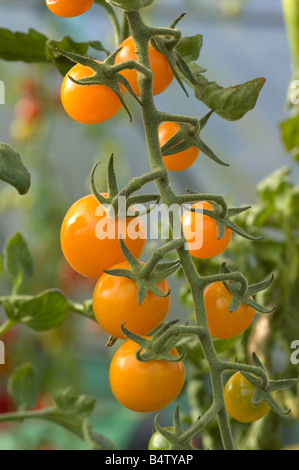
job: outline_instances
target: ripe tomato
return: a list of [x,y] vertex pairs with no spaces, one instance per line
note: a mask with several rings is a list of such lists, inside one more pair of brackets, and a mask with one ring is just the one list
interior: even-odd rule
[[[153,95],[158,95],[159,94],[169,87],[174,77],[174,75],[168,62],[165,56],[155,49],[149,44],[149,51],[150,63],[153,75]],[[118,53],[114,62],[117,64],[125,62],[129,60],[133,60],[137,61],[137,56],[135,50],[135,45],[132,37],[130,36],[121,43],[120,47],[122,48]],[[127,69],[120,72],[128,81],[136,94],[139,96],[140,92],[138,84],[137,71]]]
[[222,282],[215,282],[207,287],[205,290],[204,295],[207,317],[210,333],[214,338],[225,339],[232,338],[240,334],[248,328],[253,321],[255,314],[254,309],[244,304],[243,304],[233,313],[229,312],[229,306],[232,300],[232,296]]
[[[207,215],[189,211],[186,211],[182,217],[182,224],[185,236],[189,246],[189,250],[191,255],[197,258],[206,259],[215,257],[224,251],[228,246],[231,236],[231,230],[225,227],[225,234],[219,241],[217,238],[217,225],[215,220]],[[191,208],[199,208],[211,210],[212,206],[207,202],[193,204]]]
[[[111,362],[109,378],[112,391],[118,401],[124,406],[134,411],[141,412],[154,412],[163,409],[173,401],[180,393],[184,384],[185,370],[183,362],[170,362],[157,360],[146,362],[141,362],[136,359],[136,352],[140,348],[138,344],[130,340],[128,340],[118,349]],[[177,350],[173,347],[172,354],[178,356]]]
[[78,16],[86,12],[93,4],[94,0],[46,0],[47,6],[51,12],[58,16],[63,17],[73,17]]
[[[119,234],[128,248],[137,259],[144,248],[146,235],[143,221],[141,218],[131,219],[114,219],[108,218],[103,208],[94,197],[93,195],[87,195],[73,204],[67,213],[63,221],[61,229],[61,244],[62,250],[66,259],[73,268],[82,275],[93,278],[99,278],[104,270],[120,262],[125,260],[121,248],[119,240]],[[103,232],[107,226],[107,231]]]
[[[94,291],[93,298],[93,305],[95,316],[102,327],[112,336],[119,338],[126,338],[121,329],[122,322],[126,322],[125,327],[134,333],[141,335],[147,334],[154,330],[164,319],[168,312],[170,304],[170,296],[166,297],[159,297],[150,292],[147,293],[142,305],[138,305],[137,297],[138,295],[138,288],[135,282],[125,277],[114,276],[104,273],[99,279]],[[111,269],[131,269],[127,261],[114,265]],[[166,279],[157,285],[164,292],[169,292],[169,286]]]
[[77,80],[91,76],[95,73],[91,68],[77,63],[67,74],[62,82],[61,91],[61,99],[63,107],[69,116],[80,123],[91,124],[97,124],[105,121],[111,118],[119,111],[122,106],[121,102],[116,94],[107,85],[79,85],[71,81],[70,76]]
[[[164,156],[163,159],[165,165],[168,170],[173,171],[181,171],[186,169],[190,167],[194,163],[197,158],[200,150],[193,146],[186,150],[177,153],[172,155]],[[158,131],[159,135],[159,139],[161,148],[169,140],[178,132],[180,127],[178,123],[172,122],[166,122],[161,124]]]
[[239,371],[232,376],[230,378],[226,384],[224,390],[224,398],[227,411],[232,417],[238,421],[245,423],[255,422],[265,416],[269,412],[270,408],[268,404],[264,401],[259,406],[253,406],[251,402],[254,392],[254,387]]
[[[156,431],[151,437],[148,446],[148,450],[171,450],[171,446],[168,440],[158,431]],[[169,432],[173,432],[173,428],[171,427],[165,427],[164,429]]]

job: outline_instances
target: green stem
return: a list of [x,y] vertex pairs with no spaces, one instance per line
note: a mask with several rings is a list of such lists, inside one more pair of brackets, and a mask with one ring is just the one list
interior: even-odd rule
[[212,418],[217,414],[217,408],[214,402],[208,410],[207,410],[205,414],[192,425],[180,436],[179,441],[184,442],[188,441],[189,440],[196,434],[204,429]]
[[[205,355],[210,367],[214,403],[217,410],[218,421],[224,449],[233,449],[234,445],[224,402],[223,391],[222,373],[219,367],[220,362],[215,350],[208,328],[203,296],[203,290],[200,284],[200,277],[196,269],[189,251],[184,249],[184,247],[178,247],[177,252],[182,264],[182,267],[190,287],[195,309],[197,323],[207,334],[200,334],[200,341]],[[158,127],[161,121],[160,114],[156,108],[152,92],[153,78],[152,74],[150,75],[138,74],[138,81],[142,105],[142,115],[149,158],[152,171],[156,171],[160,170],[163,174],[160,178],[155,181],[158,190],[162,201],[168,207],[176,203],[176,195],[171,187],[167,171],[165,171],[158,135]],[[150,63],[148,49],[148,38],[152,36],[151,30],[143,22],[139,12],[126,12],[130,28],[135,44],[138,61],[140,64],[150,70]],[[170,224],[173,229],[173,214],[170,214]],[[182,240],[186,241],[183,232],[181,227],[181,234]],[[163,114],[166,121],[167,115]]]

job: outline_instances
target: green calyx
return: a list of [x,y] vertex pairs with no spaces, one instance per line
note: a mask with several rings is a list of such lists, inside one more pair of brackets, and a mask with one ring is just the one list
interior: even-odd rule
[[[216,221],[217,227],[217,238],[220,240],[224,236],[226,227],[241,236],[249,240],[254,241],[259,241],[264,237],[255,237],[249,234],[244,230],[231,221],[231,217],[235,216],[251,208],[249,206],[237,208],[227,208],[226,212],[224,212],[223,207],[213,200],[209,201],[212,206],[213,210],[199,208],[195,207],[188,208],[186,209],[192,212],[195,212],[206,215],[212,218]],[[208,198],[205,199],[208,200]]]
[[[232,301],[229,308],[229,312],[233,313],[243,304],[244,304],[252,308],[256,311],[263,314],[270,314],[275,311],[276,307],[268,308],[263,306],[256,302],[253,298],[254,295],[268,288],[272,283],[274,279],[274,274],[270,278],[264,281],[247,286],[247,287],[237,282],[231,281],[229,283],[226,281],[222,281],[225,287],[233,297]],[[230,269],[223,263],[220,269],[220,273],[224,274],[231,273]]]
[[131,332],[125,328],[124,324],[121,326],[122,330],[126,337],[138,344],[140,348],[136,353],[136,358],[141,362],[146,362],[160,360],[170,362],[179,362],[185,359],[185,349],[180,345],[181,354],[176,355],[171,352],[179,340],[180,336],[184,334],[181,330],[182,327],[176,325],[177,319],[159,326],[152,336],[148,339]]
[[[288,415],[290,412],[290,410],[285,410],[281,408],[281,407],[273,397],[272,394],[277,391],[289,388],[297,384],[299,379],[272,380],[268,380],[266,381],[254,376],[247,372],[241,371],[242,375],[255,387],[255,391],[252,400],[252,405],[256,406],[260,405],[264,400],[273,411],[282,416]],[[262,363],[255,353],[252,356],[254,365],[258,368],[262,369],[263,373],[268,377],[267,371]]]
[[[153,194],[144,194],[132,196],[134,192],[142,188],[142,186],[160,176],[160,173],[147,175],[143,175],[142,177],[133,179],[125,188],[119,190],[114,164],[114,154],[111,154],[107,168],[107,196],[104,196],[97,190],[95,182],[95,174],[96,170],[100,164],[100,162],[96,163],[93,168],[90,175],[90,188],[93,195],[98,202],[104,206],[106,206],[110,217],[125,218],[134,218],[144,215],[153,209],[160,200],[160,196]],[[130,208],[135,204],[145,204],[153,201],[155,203],[143,211],[135,211]]]
[[122,239],[120,239],[121,248],[125,258],[128,262],[130,266],[130,269],[113,269],[104,271],[108,274],[116,276],[126,277],[136,283],[138,287],[138,304],[141,305],[146,297],[147,292],[151,292],[158,297],[167,297],[170,295],[170,291],[165,292],[156,285],[175,272],[180,266],[180,261],[174,261],[174,262],[158,264],[149,272],[146,265],[144,265],[135,258],[128,249]]
[[179,405],[175,410],[173,417],[173,426],[171,429],[162,427],[159,425],[158,420],[159,415],[156,415],[155,420],[155,427],[158,432],[169,442],[169,450],[195,450],[192,444],[192,441],[189,435],[185,434],[183,429],[180,414]]
[[161,150],[163,156],[169,156],[188,149],[192,147],[196,147],[203,153],[217,163],[224,166],[229,166],[228,164],[219,159],[216,155],[201,139],[200,134],[203,129],[207,123],[209,119],[213,113],[213,111],[211,111],[200,120],[196,126],[190,123],[179,123],[180,128],[178,132],[170,139],[165,143]]
[[103,85],[108,87],[117,95],[132,122],[132,117],[124,99],[122,88],[123,85],[140,105],[141,105],[140,99],[136,94],[127,80],[119,72],[124,69],[131,69],[135,68],[142,72],[143,68],[138,66],[136,62],[132,60],[118,65],[114,65],[115,58],[119,50],[116,51],[106,58],[105,61],[100,63],[88,57],[57,49],[57,52],[66,57],[70,60],[78,64],[91,68],[95,72],[92,76],[83,78],[79,80],[76,80],[71,76],[71,70],[68,76],[70,80],[79,85],[86,86],[99,85]]

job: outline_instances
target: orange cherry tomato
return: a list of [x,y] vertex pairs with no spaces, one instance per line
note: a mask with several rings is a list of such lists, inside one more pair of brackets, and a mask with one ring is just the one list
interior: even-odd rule
[[[168,312],[170,304],[170,296],[166,297],[159,297],[151,292],[148,292],[142,304],[138,305],[137,297],[138,295],[138,288],[135,282],[125,277],[115,276],[105,273],[100,278],[95,288],[93,296],[93,307],[96,318],[100,325],[112,336],[119,338],[126,338],[121,329],[121,325],[125,322],[125,326],[128,330],[140,335],[144,335],[149,333],[155,329],[164,319]],[[114,266],[110,269],[125,269],[130,270],[130,265],[125,261]],[[170,290],[166,279],[158,284],[159,288],[166,293]]]
[[[225,227],[225,233],[223,237],[218,240],[217,235],[217,225],[215,220],[207,215],[189,211],[186,211],[182,217],[182,224],[185,236],[189,246],[189,250],[191,255],[197,258],[205,259],[212,258],[222,253],[228,246],[231,236],[231,230]],[[193,204],[191,208],[196,208],[212,210],[212,206],[207,202]]]
[[[95,199],[93,195],[87,195],[74,203],[67,213],[63,221],[61,229],[61,244],[62,250],[67,261],[76,271],[85,276],[93,278],[98,278],[102,275],[103,271],[120,262],[125,260],[119,240],[120,235],[128,248],[137,259],[140,256],[144,248],[146,235],[143,221],[141,218],[131,219],[127,218],[114,219],[108,218],[101,204]],[[107,229],[106,234],[102,231]]]
[[239,371],[232,376],[230,378],[226,384],[224,390],[224,398],[227,411],[232,417],[238,421],[245,423],[250,423],[258,420],[265,416],[269,412],[270,408],[268,404],[264,401],[258,406],[252,406],[252,400],[254,393],[254,387]]
[[115,115],[119,111],[122,106],[121,102],[116,94],[107,85],[79,85],[73,82],[69,77],[70,76],[76,80],[92,76],[94,72],[91,68],[77,63],[67,74],[62,82],[61,91],[61,99],[63,107],[69,116],[80,123],[91,124],[97,124],[106,121]]
[[209,328],[211,334],[214,338],[223,339],[232,338],[240,334],[248,328],[254,320],[255,310],[247,305],[243,304],[233,313],[229,312],[229,307],[232,300],[232,296],[222,282],[215,282],[207,287],[205,290],[204,295],[206,311]]
[[[157,360],[146,362],[141,362],[136,359],[136,352],[140,348],[138,344],[130,340],[128,340],[118,349],[113,358],[111,363],[109,377],[112,391],[118,401],[124,406],[134,411],[141,412],[154,412],[164,408],[177,398],[182,389],[184,383],[185,371],[184,365],[182,361],[176,362],[170,362]],[[173,347],[172,354],[178,356],[177,350]]]
[[51,12],[58,16],[63,17],[75,17],[81,15],[87,11],[93,4],[94,0],[46,0],[47,6]]
[[[153,74],[153,95],[158,95],[159,94],[169,87],[174,77],[172,70],[165,56],[155,49],[149,44],[149,53],[151,69]],[[117,64],[125,62],[129,60],[133,60],[137,61],[137,56],[135,50],[135,45],[132,37],[130,36],[121,43],[120,47],[122,48],[118,53],[114,62]],[[128,81],[136,94],[139,96],[140,92],[138,84],[137,71],[126,69],[120,72]]]
[[[163,159],[165,165],[168,170],[173,171],[180,171],[185,170],[191,166],[196,160],[199,154],[199,149],[193,146],[190,148],[172,155],[164,156]],[[165,122],[159,126],[158,134],[161,148],[169,140],[178,132],[180,127],[178,123],[172,122]]]

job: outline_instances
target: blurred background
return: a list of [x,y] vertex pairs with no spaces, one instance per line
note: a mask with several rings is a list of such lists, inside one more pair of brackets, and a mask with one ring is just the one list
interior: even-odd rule
[[[120,183],[125,184],[132,175],[139,175],[149,170],[139,111],[132,100],[128,100],[134,117],[131,125],[124,110],[111,120],[98,126],[86,126],[73,121],[63,112],[59,96],[62,77],[52,65],[30,65],[0,61],[0,79],[5,83],[6,103],[0,106],[0,141],[10,143],[21,155],[32,176],[32,185],[28,194],[20,198],[14,188],[0,183],[0,246],[16,231],[22,232],[33,255],[35,267],[34,280],[26,284],[26,291],[34,294],[50,287],[60,288],[70,298],[81,301],[91,297],[94,283],[77,275],[65,262],[60,249],[59,232],[63,216],[74,201],[88,193],[88,177],[93,164],[98,161],[103,162],[98,178],[99,190],[105,183],[104,167],[110,154],[114,152]],[[182,192],[187,187],[203,192],[220,193],[238,204],[254,204],[256,200],[255,188],[258,182],[275,170],[287,165],[293,168],[291,179],[297,179],[297,167],[284,152],[278,129],[279,122],[286,117],[285,103],[287,90],[291,75],[290,55],[280,2],[271,0],[162,0],[143,12],[156,25],[166,26],[184,11],[188,13],[180,24],[183,34],[189,36],[200,33],[205,40],[199,64],[208,69],[206,75],[209,80],[216,80],[224,87],[240,83],[263,75],[267,80],[254,111],[249,112],[241,121],[232,123],[213,116],[203,134],[204,140],[220,158],[231,164],[228,168],[218,166],[201,154],[191,169],[178,173],[172,173],[171,178],[176,192]],[[80,393],[90,394],[98,398],[94,422],[95,429],[114,439],[122,449],[144,449],[153,429],[153,416],[130,412],[117,403],[111,394],[108,378],[109,362],[115,348],[105,349],[107,336],[99,326],[71,314],[61,330],[37,335],[22,327],[16,328],[5,339],[8,363],[0,379],[0,412],[12,408],[5,398],[5,385],[8,374],[25,360],[33,362],[38,371],[41,391],[40,404],[47,403],[49,393],[52,389],[71,385]],[[109,51],[114,49],[109,20],[105,12],[96,6],[81,17],[70,19],[59,18],[50,13],[42,0],[0,0],[0,27],[25,32],[31,27],[58,41],[67,35],[78,41],[101,40]],[[25,422],[19,425],[5,425],[0,428],[0,449],[44,448],[67,449],[86,448],[83,442],[54,425]],[[166,111],[202,117],[208,110],[190,94],[188,99],[174,81],[166,92],[155,98],[159,108]],[[179,280],[172,280],[173,295],[169,318],[187,319],[191,307],[180,301]],[[162,412],[161,424],[169,425],[175,403]],[[184,391],[179,401],[184,413],[188,410],[187,396]],[[3,276],[0,285],[1,293],[9,291],[9,280]],[[144,256],[151,252],[153,244],[148,241]]]

